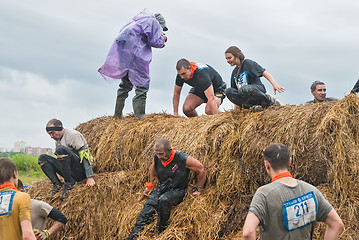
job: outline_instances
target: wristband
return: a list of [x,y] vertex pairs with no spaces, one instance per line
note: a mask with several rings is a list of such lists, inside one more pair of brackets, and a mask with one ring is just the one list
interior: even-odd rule
[[197,186],[197,191],[200,192],[202,191],[202,188],[198,187]]
[[145,188],[152,189],[153,189],[153,184],[149,182],[146,182],[145,187]]

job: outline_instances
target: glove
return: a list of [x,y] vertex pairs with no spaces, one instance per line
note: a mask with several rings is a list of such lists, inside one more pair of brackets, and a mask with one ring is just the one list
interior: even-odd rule
[[84,149],[86,150],[82,150],[78,152],[80,159],[80,163],[82,163],[84,157],[85,158],[86,158],[91,166],[91,161],[93,161],[93,157],[88,149]]
[[36,239],[37,240],[49,240],[50,238],[50,232],[49,234],[48,230],[45,230],[41,231],[37,229],[34,229],[33,231],[35,235]]

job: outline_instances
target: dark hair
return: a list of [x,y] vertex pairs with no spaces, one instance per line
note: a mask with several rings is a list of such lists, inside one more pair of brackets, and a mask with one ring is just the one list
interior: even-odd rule
[[4,184],[5,182],[9,180],[14,176],[14,172],[17,172],[17,168],[14,162],[11,160],[7,158],[2,157],[1,159],[0,157],[0,185]]
[[49,120],[46,126],[50,126],[53,125],[55,127],[63,127],[63,125],[61,121],[57,119],[53,119]]
[[155,147],[163,146],[164,151],[169,152],[171,148],[171,145],[169,140],[162,138],[158,139],[155,143]]
[[313,92],[316,90],[316,86],[319,85],[325,85],[323,82],[319,81],[314,81],[311,86],[310,88],[312,93]]
[[188,69],[190,66],[191,68],[191,66],[190,62],[186,59],[183,58],[183,59],[178,60],[176,67],[177,71],[179,71],[183,68],[184,68]]
[[268,146],[264,151],[263,156],[264,154],[264,160],[267,160],[270,164],[273,170],[276,170],[288,168],[289,164],[290,157],[290,153],[288,149],[284,144],[278,143],[273,143]]
[[239,48],[235,46],[232,46],[228,48],[225,52],[226,53],[231,53],[234,57],[239,58],[241,63],[242,63],[245,58],[244,54],[242,52]]

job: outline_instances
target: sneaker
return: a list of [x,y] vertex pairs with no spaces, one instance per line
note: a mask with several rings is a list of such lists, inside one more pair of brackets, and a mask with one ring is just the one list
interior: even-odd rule
[[60,198],[62,200],[67,197],[68,193],[69,195],[70,190],[74,188],[77,183],[76,181],[74,184],[70,185],[65,185],[65,186],[61,195]]
[[269,93],[267,92],[266,94],[267,96],[270,101],[270,106],[281,106],[281,103]]
[[53,188],[52,189],[49,193],[48,195],[49,197],[53,197],[57,192],[59,192],[63,185],[62,183],[58,184],[54,184]]
[[265,109],[260,105],[255,105],[251,107],[250,106],[250,110],[253,110],[255,112],[263,111]]

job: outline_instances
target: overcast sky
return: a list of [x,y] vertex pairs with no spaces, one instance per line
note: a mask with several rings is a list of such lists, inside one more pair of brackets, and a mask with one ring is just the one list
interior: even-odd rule
[[[148,95],[146,113],[172,112],[172,97],[176,73],[175,66],[178,59],[183,58],[202,63],[208,63],[217,70],[228,85],[232,67],[225,62],[224,51],[231,45],[237,45],[248,59],[254,60],[267,70],[286,91],[275,96],[283,103],[299,105],[313,98],[308,87],[314,80],[325,81],[327,88],[327,96],[341,98],[350,91],[359,76],[358,68],[359,44],[359,1],[353,0],[332,1],[324,0],[265,0],[179,1],[134,0],[127,1],[104,0],[100,1],[84,0],[34,0],[30,1],[0,1],[0,147],[13,148],[15,141],[24,141],[29,145],[35,147],[54,147],[54,141],[45,133],[45,125],[50,118],[59,118],[67,128],[75,128],[78,124],[100,116],[113,115],[118,82],[108,84],[97,71],[104,62],[109,49],[120,29],[124,25],[145,8],[154,13],[159,12],[165,17],[169,30],[166,34],[168,41],[165,48],[153,50],[153,60],[150,66],[151,83]],[[131,113],[133,90],[126,103],[125,113]],[[220,110],[229,110],[233,106],[226,98]],[[181,106],[190,88],[184,86],[181,97]],[[266,79],[262,78],[268,92],[273,93],[273,89]],[[204,113],[203,106],[199,112]]]

